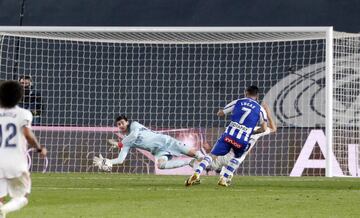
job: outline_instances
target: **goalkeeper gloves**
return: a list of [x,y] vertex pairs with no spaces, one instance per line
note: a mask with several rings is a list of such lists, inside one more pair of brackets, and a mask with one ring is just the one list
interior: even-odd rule
[[99,168],[99,170],[110,172],[112,169],[112,164],[110,160],[106,158],[103,158],[103,157],[100,153],[99,157],[94,156],[93,160],[93,164]]

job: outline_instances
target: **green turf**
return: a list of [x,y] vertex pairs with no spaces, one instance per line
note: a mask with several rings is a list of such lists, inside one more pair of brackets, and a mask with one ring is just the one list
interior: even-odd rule
[[202,185],[190,187],[183,186],[186,176],[160,176],[138,175],[108,174],[32,174],[32,192],[29,205],[20,211],[10,214],[6,218],[51,218],[64,217],[68,218],[111,217],[222,217],[360,217],[360,179],[341,178],[331,179],[316,177],[293,178],[285,177],[234,177],[232,186],[226,188],[217,186],[217,177],[202,177]]

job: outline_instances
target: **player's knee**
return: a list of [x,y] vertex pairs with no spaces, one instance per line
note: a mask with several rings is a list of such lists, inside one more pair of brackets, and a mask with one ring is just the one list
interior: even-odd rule
[[160,157],[157,161],[157,168],[160,169],[166,169],[166,164],[168,160],[168,158],[164,156],[165,157]]
[[166,167],[166,161],[158,161],[157,166],[159,169],[165,169]]
[[195,157],[196,155],[196,150],[194,148],[190,148],[187,154],[187,155],[191,157]]

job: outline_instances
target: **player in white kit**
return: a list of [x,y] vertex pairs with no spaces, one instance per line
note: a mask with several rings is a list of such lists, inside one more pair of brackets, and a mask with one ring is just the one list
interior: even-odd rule
[[148,151],[155,156],[156,162],[156,166],[160,169],[171,169],[193,164],[191,163],[194,161],[184,160],[172,160],[173,157],[184,155],[199,160],[203,159],[203,154],[194,148],[170,136],[152,131],[136,121],[129,121],[126,116],[120,116],[116,118],[116,124],[120,131],[125,136],[119,144],[121,149],[121,151],[116,159],[108,159],[104,158],[100,155],[99,157],[94,157],[93,164],[101,170],[110,171],[113,164],[122,164],[131,148],[139,148]]
[[17,81],[5,81],[0,86],[0,198],[2,199],[6,196],[10,196],[11,200],[5,204],[1,203],[0,210],[0,218],[4,218],[9,213],[20,209],[28,203],[27,195],[30,193],[31,185],[30,175],[28,170],[28,166],[26,153],[27,147],[27,143],[34,147],[44,157],[46,156],[47,152],[46,148],[41,146],[34,135],[31,129],[32,116],[31,112],[20,107],[16,106],[23,96],[23,89]]

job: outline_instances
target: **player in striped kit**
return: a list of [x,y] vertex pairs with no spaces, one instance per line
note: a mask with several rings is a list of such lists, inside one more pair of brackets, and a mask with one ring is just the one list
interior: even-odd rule
[[[217,115],[221,117],[232,112],[231,121],[225,131],[215,144],[210,154],[206,155],[196,169],[193,175],[185,181],[185,186],[190,186],[199,181],[200,175],[204,169],[211,164],[211,162],[219,156],[227,155],[232,149],[234,153],[234,158],[231,159],[225,169],[221,172],[218,184],[222,186],[228,186],[233,174],[242,161],[241,159],[250,148],[250,140],[252,135],[265,132],[267,128],[267,114],[263,107],[257,102],[259,90],[257,86],[249,86],[245,92],[245,98],[240,99],[233,101],[227,105],[226,105],[224,109],[219,111]],[[254,130],[258,122],[260,123],[260,128]]]
[[26,152],[28,143],[38,151],[42,156],[46,156],[47,152],[46,148],[41,146],[34,135],[31,129],[32,116],[31,112],[20,107],[16,106],[23,96],[23,89],[18,81],[5,81],[0,86],[0,199],[8,195],[10,196],[11,200],[3,205],[0,206],[0,218],[4,218],[6,214],[20,209],[28,203],[27,195],[30,193],[31,185],[30,175],[28,170],[28,166]]
[[[196,159],[200,161],[204,155],[199,151],[192,147],[168,135],[157,133],[149,129],[135,121],[130,122],[126,116],[120,116],[116,118],[116,124],[120,131],[125,136],[119,144],[120,152],[117,158],[111,159],[104,158],[100,155],[99,157],[94,157],[93,164],[101,170],[107,171],[111,171],[112,165],[117,164],[122,164],[131,148],[139,148],[151,152],[155,156],[157,167],[160,169],[171,169],[189,165]],[[172,160],[172,158],[180,155],[184,155],[195,158],[191,161],[187,160]]]
[[[249,144],[250,146],[248,150],[242,156],[239,160],[240,164],[241,164],[260,138],[266,135],[268,135],[277,131],[277,127],[271,115],[270,107],[266,104],[262,104],[262,105],[265,110],[267,114],[268,122],[268,127],[267,127],[265,132],[254,134],[250,137]],[[222,172],[226,171],[226,167],[230,161],[234,156],[234,152],[229,152],[228,154],[224,156],[220,156],[213,160],[209,166],[205,169],[208,171],[214,170],[214,171],[222,173]],[[256,130],[261,127],[255,127],[255,131]],[[230,183],[231,177],[229,180],[228,178],[228,183]]]

